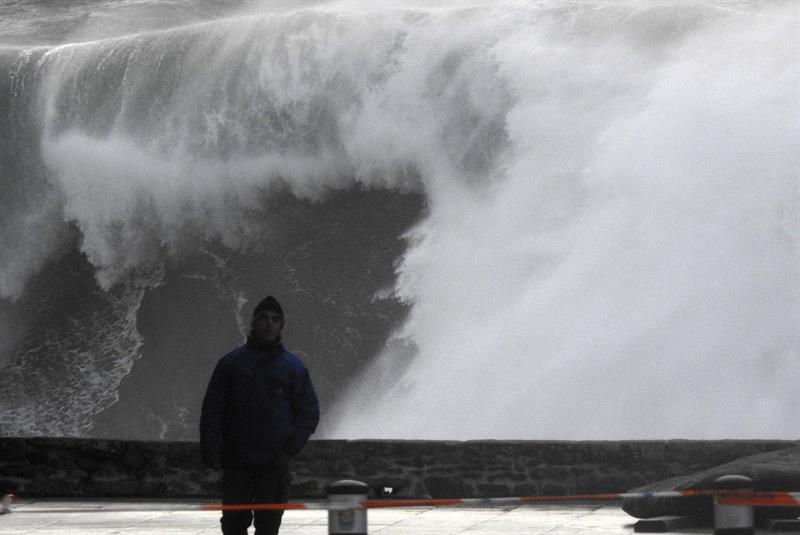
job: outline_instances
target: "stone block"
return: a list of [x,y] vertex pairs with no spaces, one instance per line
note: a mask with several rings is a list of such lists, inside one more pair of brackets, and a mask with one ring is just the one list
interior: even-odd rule
[[290,496],[293,498],[315,498],[319,499],[325,497],[325,489],[321,486],[319,481],[311,480],[305,480],[307,481],[294,482],[291,484],[290,491]]
[[457,476],[446,477],[438,476],[424,477],[424,483],[430,495],[434,498],[448,498],[471,497],[476,497],[475,488],[465,480]]
[[539,493],[543,495],[552,496],[556,496],[572,494],[576,493],[575,485],[569,480],[544,480],[539,486]]
[[323,459],[309,459],[295,458],[291,464],[293,473],[300,474],[306,476],[317,476],[326,473],[328,470],[328,463]]
[[134,477],[134,473],[124,467],[121,463],[117,462],[113,459],[107,459],[96,459],[94,464],[88,472],[90,473],[92,477],[107,479],[117,478],[118,479],[129,479]]
[[512,496],[533,496],[539,494],[539,488],[538,484],[532,482],[528,482],[513,486],[511,492]]
[[[355,478],[377,484],[385,481],[404,482],[412,496],[471,497],[506,488],[511,495],[588,493],[622,488],[716,466],[720,459],[739,458],[743,453],[772,451],[793,446],[793,442],[765,441],[611,441],[607,442],[481,441],[456,442],[312,440],[292,465],[298,484],[309,484],[309,492],[323,492],[326,484],[335,480]],[[122,481],[137,480],[137,487],[117,487],[116,492],[133,492],[132,496],[218,496],[219,473],[201,467],[197,442],[155,442],[50,438],[0,438],[0,474],[18,478],[29,496],[67,496],[98,492],[100,487],[82,487],[90,478]]]
[[344,457],[348,448],[349,441],[343,440],[332,440],[320,441],[310,440],[301,453],[298,455],[297,460],[300,461],[307,459],[337,460]]
[[75,454],[75,464],[77,468],[86,472],[90,472],[94,470],[97,464],[98,460],[97,458],[94,458],[87,455],[79,454]]
[[[486,473],[482,471],[473,468],[468,470],[456,470],[451,473],[457,473],[461,479],[469,481],[482,480],[486,477]],[[513,479],[516,475],[511,473],[508,477]],[[523,480],[525,479],[523,475]]]
[[120,458],[120,461],[124,467],[133,470],[137,470],[143,467],[147,462],[146,458],[134,443],[127,448]]
[[511,487],[508,485],[479,483],[475,486],[477,487],[478,497],[487,497],[491,498],[496,497],[506,497],[510,496],[509,492]]
[[89,478],[85,483],[83,487],[85,495],[96,496],[118,497],[131,496],[135,495],[140,488],[140,483],[134,479],[104,478]]
[[397,466],[394,463],[393,459],[382,456],[374,455],[368,455],[364,462],[360,464],[359,471],[372,472],[377,472],[391,470]]
[[557,465],[538,464],[529,467],[527,471],[528,475],[531,479],[566,479],[572,477],[572,471],[569,466]]
[[3,463],[11,461],[20,461],[26,459],[26,443],[23,439],[7,437],[0,437],[0,463]]
[[355,474],[355,471],[352,464],[350,462],[342,460],[337,460],[333,461],[329,461],[327,467],[326,473],[331,474],[346,476],[351,476]]
[[37,496],[82,496],[86,495],[84,490],[88,474],[82,471],[75,469],[67,469],[63,470],[55,470],[39,471],[24,487],[26,494]]
[[27,449],[27,457],[30,463],[37,466],[46,467],[50,469],[60,469],[74,467],[78,466],[76,462],[78,455],[73,451],[57,448],[50,449],[41,445],[29,445]]
[[36,467],[28,463],[22,462],[3,464],[0,468],[0,476],[32,478],[36,475],[37,471]]
[[425,473],[431,475],[440,475],[444,476],[451,475],[456,471],[455,467],[447,465],[437,465],[432,463],[425,466]]

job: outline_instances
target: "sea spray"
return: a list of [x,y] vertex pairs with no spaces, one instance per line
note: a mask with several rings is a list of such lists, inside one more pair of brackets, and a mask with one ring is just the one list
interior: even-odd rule
[[800,371],[798,237],[798,20],[794,8],[733,12],[715,8],[615,7],[585,6],[515,14],[492,49],[516,102],[505,118],[514,154],[503,161],[504,177],[487,192],[475,196],[452,181],[444,188],[431,190],[433,213],[409,235],[410,248],[399,269],[398,295],[412,305],[411,316],[397,335],[419,349],[412,360],[387,350],[342,400],[334,436],[451,439],[490,438],[604,439],[619,438],[796,438],[800,425]]
[[[3,126],[4,211],[0,287],[8,317],[36,327],[4,352],[3,431],[10,434],[135,434],[145,428],[133,413],[151,413],[156,437],[191,438],[197,399],[219,350],[241,339],[243,303],[276,286],[294,306],[295,346],[306,354],[327,405],[322,437],[527,438],[795,437],[798,426],[798,357],[797,14],[791,5],[751,6],[520,3],[386,6],[333,2],[267,12],[257,6],[182,25],[116,25],[108,36],[90,24],[52,45],[4,49]],[[43,298],[65,260],[93,298],[79,303],[56,330],[40,332],[67,297]],[[54,410],[34,410],[48,391],[36,373],[53,366],[65,373],[48,375],[64,413],[81,415],[62,423]],[[91,355],[122,373],[86,373],[90,386],[73,378],[90,369],[74,355]],[[103,296],[129,295],[120,311],[104,313]],[[73,388],[93,390],[89,399],[72,394]],[[122,350],[102,340],[127,338]],[[95,312],[110,319],[108,325],[92,323]],[[169,389],[168,404],[155,400]]]

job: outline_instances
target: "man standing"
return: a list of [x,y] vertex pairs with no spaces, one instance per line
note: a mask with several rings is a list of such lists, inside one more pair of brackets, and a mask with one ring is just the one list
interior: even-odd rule
[[[215,368],[204,398],[200,426],[202,459],[208,467],[222,467],[222,505],[257,503],[287,503],[290,480],[289,459],[299,453],[319,422],[319,405],[308,371],[298,358],[284,349],[281,336],[285,321],[282,307],[274,297],[268,296],[254,308],[250,334],[245,344],[222,357]],[[252,521],[258,535],[274,535],[278,533],[283,511],[223,511],[221,526],[224,535],[245,535]]]

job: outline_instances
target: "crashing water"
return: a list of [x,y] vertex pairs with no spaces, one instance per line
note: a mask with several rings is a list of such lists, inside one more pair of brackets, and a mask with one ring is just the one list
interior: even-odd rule
[[66,8],[44,2],[0,0],[0,158],[2,247],[0,265],[0,434],[193,438],[204,385],[219,354],[242,340],[249,308],[267,291],[279,296],[290,313],[286,339],[309,363],[325,406],[321,436],[425,438],[800,438],[800,222],[798,218],[800,17],[797,4],[724,2],[702,4],[582,2],[432,3],[287,2],[83,1]]

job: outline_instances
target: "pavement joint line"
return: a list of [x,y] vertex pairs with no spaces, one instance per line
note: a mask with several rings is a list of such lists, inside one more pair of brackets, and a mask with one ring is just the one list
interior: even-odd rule
[[[498,508],[491,508],[497,511],[495,515],[490,518],[485,519],[463,529],[455,534],[457,535],[471,531],[481,525],[492,520],[494,520],[508,513],[509,511],[502,507]],[[518,507],[515,507],[511,509],[512,511]]]
[[[370,529],[370,531],[380,531],[391,527],[396,526],[406,519],[401,518],[389,524],[384,525],[377,529]],[[421,515],[425,513],[423,512],[429,511],[436,508],[430,507],[426,508],[414,508],[415,510],[414,514],[409,516],[416,517]]]
[[[369,531],[387,535],[468,535],[487,535],[531,533],[542,535],[592,534],[597,535],[632,535],[634,519],[626,514],[614,503],[584,503],[506,506],[499,508],[475,506],[465,506],[449,508],[430,507],[388,508],[374,514],[375,524]],[[219,531],[218,511],[197,512],[178,509],[157,511],[127,511],[117,514],[112,513],[106,518],[86,513],[76,514],[55,511],[49,514],[25,516],[15,513],[0,516],[0,532],[10,535],[46,534],[79,535],[217,535]],[[284,518],[286,534],[319,535],[326,533],[326,513],[321,510],[295,511]],[[25,506],[69,509],[77,505],[113,508],[126,502],[65,500],[28,502]],[[709,535],[710,529],[672,532]],[[756,530],[757,535],[768,535],[765,530]],[[174,506],[179,507],[184,502],[170,501]]]
[[590,507],[585,510],[584,513],[579,515],[575,518],[569,518],[566,522],[558,524],[540,533],[540,535],[544,535],[551,532],[555,530],[560,530],[581,519],[585,517],[594,513],[605,506],[602,505],[595,508]]

